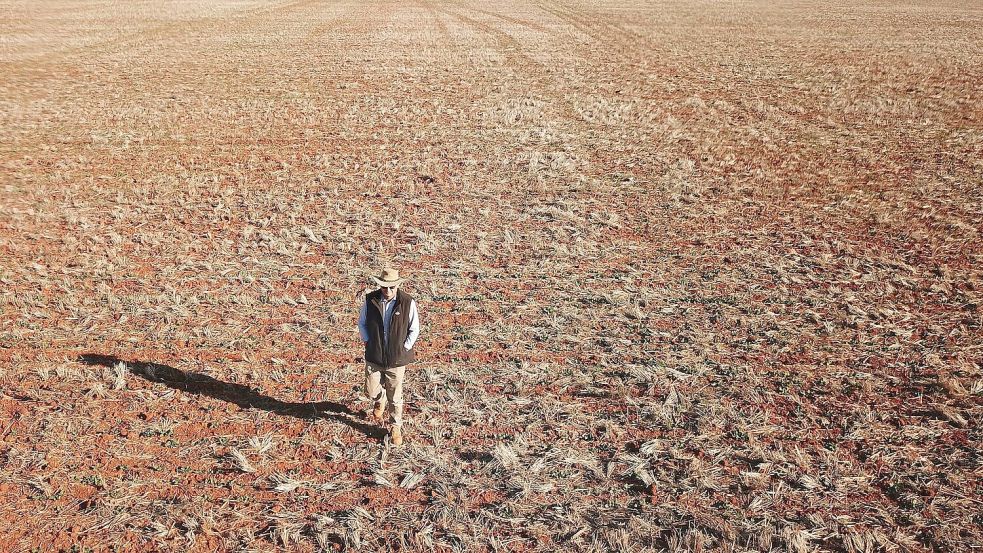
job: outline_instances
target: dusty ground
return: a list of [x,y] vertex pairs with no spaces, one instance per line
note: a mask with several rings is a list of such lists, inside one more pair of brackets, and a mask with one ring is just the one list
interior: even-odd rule
[[[983,546],[981,442],[983,257],[983,6],[972,2],[555,2],[132,1],[0,0],[0,550],[411,550],[976,551]],[[362,417],[357,310],[366,275],[389,262],[410,273],[424,323],[419,362],[408,378],[408,445],[396,450]]]

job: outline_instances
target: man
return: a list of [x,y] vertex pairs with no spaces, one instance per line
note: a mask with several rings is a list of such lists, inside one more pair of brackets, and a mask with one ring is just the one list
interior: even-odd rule
[[398,286],[406,279],[401,279],[397,270],[387,268],[377,277],[370,277],[379,289],[368,294],[361,308],[358,325],[361,338],[365,345],[365,392],[375,402],[372,417],[381,422],[388,405],[392,427],[390,435],[391,441],[396,446],[402,445],[402,390],[406,365],[414,360],[415,353],[413,347],[420,333],[418,310],[415,300]]

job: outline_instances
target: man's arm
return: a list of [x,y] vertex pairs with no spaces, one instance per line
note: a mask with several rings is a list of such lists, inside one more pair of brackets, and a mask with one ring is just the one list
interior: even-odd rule
[[415,300],[411,300],[409,318],[409,329],[407,337],[403,345],[405,350],[411,350],[416,341],[420,332],[419,318],[417,306]]
[[363,342],[369,342],[369,335],[366,322],[367,322],[367,301],[363,301],[360,312],[358,323],[358,327],[361,338]]

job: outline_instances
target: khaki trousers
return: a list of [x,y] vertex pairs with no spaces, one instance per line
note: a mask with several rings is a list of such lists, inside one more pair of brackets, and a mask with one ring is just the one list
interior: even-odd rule
[[405,366],[394,367],[389,369],[367,362],[365,370],[365,392],[377,405],[389,412],[392,426],[400,428],[402,424],[403,394],[403,386]]

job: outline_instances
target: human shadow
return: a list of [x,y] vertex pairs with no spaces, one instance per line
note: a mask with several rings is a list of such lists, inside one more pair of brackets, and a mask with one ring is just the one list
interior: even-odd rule
[[362,415],[343,404],[329,401],[315,402],[285,402],[263,394],[257,390],[244,385],[221,381],[204,374],[184,371],[167,365],[140,361],[126,361],[114,356],[95,354],[80,355],[79,362],[94,366],[113,367],[119,363],[123,363],[129,372],[151,382],[164,384],[170,388],[208,397],[231,403],[245,409],[254,408],[281,415],[310,420],[323,419],[336,420],[372,438],[383,439],[386,434],[382,428],[357,421]]

